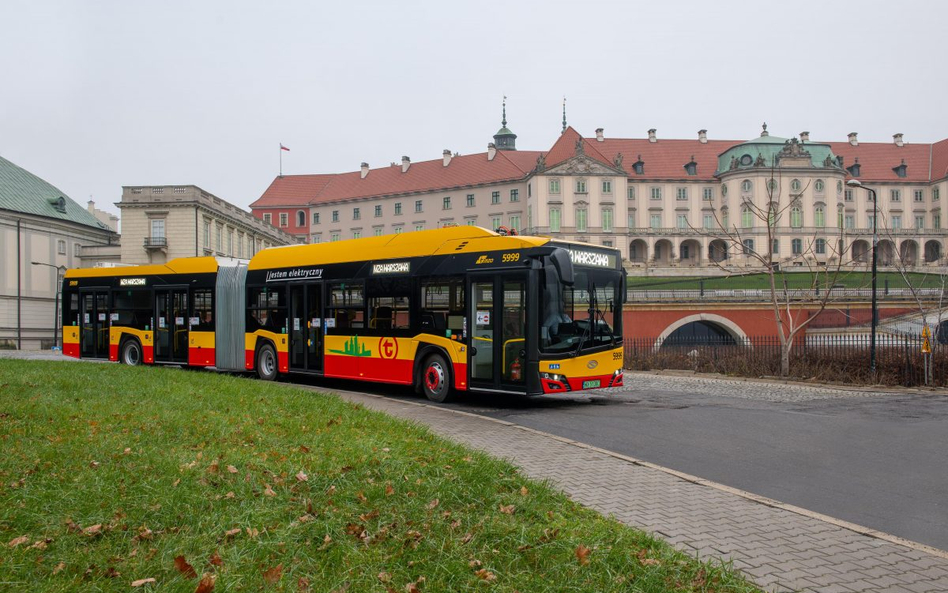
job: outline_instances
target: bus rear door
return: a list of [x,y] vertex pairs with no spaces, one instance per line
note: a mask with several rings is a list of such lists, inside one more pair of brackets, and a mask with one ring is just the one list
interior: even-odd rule
[[324,323],[322,309],[322,283],[292,284],[289,289],[289,303],[290,317],[287,322],[290,335],[289,356],[290,371],[322,372]]
[[106,289],[85,291],[80,292],[80,357],[85,358],[108,358],[109,350],[109,334],[108,293]]
[[503,272],[488,274],[471,274],[467,291],[470,296],[467,323],[469,330],[469,385],[475,390],[520,393],[526,393],[525,381],[528,346],[527,321],[528,285],[526,272]]
[[187,364],[189,348],[189,332],[188,323],[189,319],[188,294],[187,288],[176,288],[172,289],[156,289],[155,293],[154,346],[154,362]]

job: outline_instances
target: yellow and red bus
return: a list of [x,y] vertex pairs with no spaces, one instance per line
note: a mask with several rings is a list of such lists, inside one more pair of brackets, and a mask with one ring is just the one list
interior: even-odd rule
[[413,386],[433,401],[444,401],[459,392],[471,391],[530,395],[612,387],[622,384],[621,308],[625,298],[625,277],[618,251],[598,246],[527,236],[506,236],[480,228],[464,226],[327,243],[270,248],[255,255],[249,262],[216,258],[181,258],[160,266],[69,270],[63,284],[64,353],[72,356],[120,360],[127,364],[183,364],[254,372],[267,381],[286,374],[303,374]]

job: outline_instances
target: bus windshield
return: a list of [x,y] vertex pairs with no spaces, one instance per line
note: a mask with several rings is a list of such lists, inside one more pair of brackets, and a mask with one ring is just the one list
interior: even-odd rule
[[574,276],[575,281],[573,286],[564,285],[554,267],[550,266],[544,270],[544,280],[541,287],[541,298],[542,302],[540,336],[540,350],[545,353],[567,353],[611,345],[620,337],[621,302],[618,284],[623,276],[616,270],[594,270],[576,269]]

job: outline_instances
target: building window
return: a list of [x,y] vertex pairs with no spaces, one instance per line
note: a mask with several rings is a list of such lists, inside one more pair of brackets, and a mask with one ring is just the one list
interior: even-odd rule
[[510,200],[510,202],[518,202],[519,200],[519,190],[517,189],[511,189],[509,194]]
[[333,210],[331,214],[331,221],[334,223],[339,222],[339,211],[337,210]]
[[722,208],[721,213],[721,222],[722,228],[727,229],[729,228],[729,210],[726,208]]
[[745,256],[750,255],[754,253],[754,239],[744,239],[742,242],[743,253]]
[[703,225],[704,229],[713,229],[714,225],[714,218],[712,214],[704,214],[703,219]]
[[714,194],[713,189],[712,187],[706,187],[704,188],[703,189],[703,200],[706,201],[712,201],[713,199]]
[[932,188],[932,197],[933,201],[939,201],[940,199],[940,188],[936,186]]
[[374,208],[374,216],[377,217],[381,217],[382,215],[382,206],[380,205],[375,205]]
[[753,213],[749,207],[743,207],[741,214],[741,222],[742,228],[753,228]]
[[651,200],[662,200],[662,192],[661,187],[652,187],[650,190]]
[[814,185],[816,193],[823,193],[825,188],[825,185],[823,180],[821,179],[817,179]]
[[676,191],[676,200],[681,201],[686,201],[688,198],[688,189],[685,187],[678,187]]
[[558,233],[560,230],[561,221],[560,210],[557,208],[551,208],[549,214],[550,221],[549,219],[550,232]]
[[264,222],[268,224],[272,224],[272,214],[270,213],[265,213],[264,212],[263,217]]
[[280,213],[279,217],[280,227],[284,228],[288,227],[288,214],[286,213]]
[[509,228],[520,231],[520,215],[510,216],[510,221]]
[[688,228],[688,224],[687,215],[683,214],[679,214],[677,217],[677,228],[684,229]]
[[397,226],[395,227],[394,228],[394,234],[396,234],[397,235],[402,233],[403,229],[403,227],[401,226]]
[[359,239],[362,237],[362,233],[361,230],[354,230],[353,233],[353,239]]
[[852,215],[846,215],[845,218],[845,228],[850,230],[855,228],[855,217]]
[[353,210],[352,219],[355,220],[360,220],[361,217],[360,212],[360,208],[356,206]]
[[216,249],[218,253],[223,253],[223,226],[219,224],[216,227]]
[[313,225],[318,225],[320,222],[320,213],[318,212],[314,212],[313,215]]
[[491,204],[499,204],[500,202],[500,192],[498,191],[493,191],[491,194]]
[[868,228],[872,229],[875,228],[875,216],[871,214],[867,214],[867,224]]
[[340,233],[336,232],[330,234],[330,242],[336,242],[340,240]]
[[613,210],[610,208],[604,208],[602,211],[602,232],[613,232]]
[[586,180],[582,179],[577,179],[575,185],[575,193],[583,194],[587,193],[587,189]]
[[299,227],[304,227],[306,223],[306,219],[305,212],[301,210],[300,209],[297,213],[297,222],[296,226]]
[[688,245],[683,245],[680,247],[680,251],[681,259],[684,260],[690,259],[690,249]]
[[798,255],[802,254],[802,239],[796,238],[791,240],[792,252],[793,255]]
[[205,220],[203,224],[203,230],[204,246],[207,250],[211,248],[210,237],[210,221]]
[[417,200],[415,201],[414,212],[419,213],[423,211],[423,201],[421,200]]
[[[234,234],[232,229],[228,229],[228,243],[227,255],[232,257],[234,252],[233,245]],[[305,218],[304,221],[305,223]]]
[[401,215],[402,213],[402,205],[399,201],[394,204],[394,214],[397,215]]
[[467,207],[471,207],[475,206],[475,194],[467,194],[466,199],[466,205]]
[[791,190],[795,192],[800,192],[802,188],[802,184],[800,180],[794,178],[791,182]]
[[661,214],[657,213],[652,213],[654,214],[650,214],[650,228],[657,229],[661,228]]
[[151,222],[151,238],[158,239],[165,238],[165,219],[152,219]]
[[773,239],[771,243],[771,254],[778,255],[779,257],[779,240],[777,239]]
[[584,208],[577,208],[575,212],[576,220],[576,231],[580,233],[585,233],[587,230],[587,210]]
[[635,187],[631,185],[629,185],[627,189],[627,197],[630,201],[635,199]]
[[853,200],[853,190],[849,189],[846,189],[844,193],[844,200],[848,202],[854,201]]
[[892,216],[892,229],[895,230],[900,230],[902,227],[902,217],[899,215],[894,215],[896,216]]
[[312,238],[312,244],[317,244],[321,243],[321,234],[314,234]]
[[605,194],[611,194],[612,192],[612,181],[610,180],[603,180],[602,183],[602,193]]
[[238,233],[237,238],[237,252],[238,250],[237,257],[239,258],[243,258],[243,251],[244,251],[243,247],[244,245],[243,240],[244,238],[243,233]]
[[825,255],[826,249],[826,243],[825,239],[819,238],[815,240],[815,247],[814,247],[816,255]]
[[549,193],[554,194],[560,194],[560,179],[549,179]]
[[914,190],[914,201],[917,202],[923,202],[924,200],[924,191],[922,190]]
[[752,182],[749,180],[744,180],[741,184],[741,189],[743,193],[748,194],[752,191]]
[[636,228],[636,210],[630,210],[627,214],[627,226],[631,229]]
[[932,223],[934,231],[935,230],[940,230],[941,228],[941,219],[940,214],[933,214],[932,217],[933,223]]
[[159,194],[163,193],[163,188],[159,187],[155,187],[157,188],[152,188],[152,194]]
[[[790,223],[792,228],[801,228],[803,225],[803,217],[801,208],[797,207],[792,207],[790,213]],[[771,225],[773,225],[773,221],[771,221]]]
[[501,218],[499,217],[491,217],[491,228],[496,231],[498,229],[502,226],[501,223]]
[[57,253],[60,255],[66,255],[66,241],[61,239],[57,241]]
[[476,226],[476,218],[469,218],[471,219],[467,219],[466,222],[467,226]]
[[901,200],[901,191],[898,189],[894,189],[890,190],[890,200],[893,202],[900,202]]
[[924,215],[916,215],[915,218],[915,228],[916,230],[920,230],[924,229],[924,223],[925,219]]
[[443,210],[447,210],[451,209],[451,200],[450,196],[445,196],[447,197],[443,197],[443,204],[442,208]]
[[374,236],[376,236],[377,237],[382,235],[383,231],[384,230],[380,227],[376,227],[375,229],[374,227]]

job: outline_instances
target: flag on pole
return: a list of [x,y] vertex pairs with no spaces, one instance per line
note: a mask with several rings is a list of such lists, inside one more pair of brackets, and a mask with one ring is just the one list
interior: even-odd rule
[[284,151],[289,151],[291,150],[287,147],[286,147],[281,143],[280,145],[280,149]]

